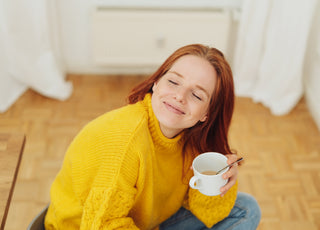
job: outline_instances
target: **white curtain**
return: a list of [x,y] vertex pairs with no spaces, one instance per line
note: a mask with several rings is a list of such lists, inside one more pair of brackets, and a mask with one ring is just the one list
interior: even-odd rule
[[308,38],[317,3],[317,0],[245,0],[243,3],[242,13],[240,21],[237,42],[234,57],[234,64],[233,68],[235,81],[236,94],[239,96],[251,97],[255,102],[260,102],[270,109],[273,114],[278,115],[282,115],[291,111],[303,94],[303,74],[304,60]]
[[67,99],[70,95],[72,91],[72,84],[65,81],[65,74],[59,61],[59,51],[56,23],[57,17],[55,5],[55,1],[45,0],[34,0],[30,1],[20,0],[0,0],[0,112],[6,111],[25,90],[30,88],[46,96],[61,100]]

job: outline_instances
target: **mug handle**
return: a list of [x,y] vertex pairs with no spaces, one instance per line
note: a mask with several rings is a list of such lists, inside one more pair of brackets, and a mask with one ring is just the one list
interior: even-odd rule
[[200,189],[199,182],[200,182],[200,178],[196,177],[198,176],[194,176],[190,179],[189,183],[190,187],[194,189]]

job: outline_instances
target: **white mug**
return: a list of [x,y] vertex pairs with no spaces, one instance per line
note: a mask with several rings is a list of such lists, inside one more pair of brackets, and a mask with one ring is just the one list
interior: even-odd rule
[[214,152],[206,152],[208,153],[203,153],[196,157],[193,161],[192,165],[194,173],[194,176],[190,179],[189,183],[190,187],[194,189],[198,189],[202,194],[209,196],[213,196],[221,194],[220,189],[222,187],[226,184],[228,180],[222,178],[223,173],[225,173],[229,168],[229,167],[220,172],[218,175],[212,175],[212,173],[216,172],[223,168],[223,167],[227,166],[227,157],[220,153]]

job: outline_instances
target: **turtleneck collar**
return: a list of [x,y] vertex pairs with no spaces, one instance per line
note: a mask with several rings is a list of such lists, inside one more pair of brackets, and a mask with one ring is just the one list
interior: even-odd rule
[[152,136],[153,140],[164,147],[166,147],[170,148],[176,146],[183,134],[180,134],[173,138],[167,138],[167,137],[163,135],[162,131],[161,131],[159,122],[156,117],[153,111],[151,100],[152,95],[149,92],[145,97],[143,101],[143,103],[146,107],[148,111],[149,117],[149,126],[150,132]]

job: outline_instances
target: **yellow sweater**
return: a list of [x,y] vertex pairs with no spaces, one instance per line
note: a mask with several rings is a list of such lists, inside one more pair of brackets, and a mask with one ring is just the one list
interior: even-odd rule
[[151,103],[151,97],[148,93],[144,100],[133,105],[129,105],[102,115],[87,125],[72,142],[67,152],[61,169],[53,183],[50,194],[51,201],[45,221],[46,230],[57,229],[66,229],[70,230],[77,229],[156,229],[158,225],[176,212],[183,205],[190,209],[195,215],[209,227],[226,217],[233,207],[237,192],[237,186],[233,186],[223,198],[219,196],[210,197],[200,194],[197,190],[188,189],[188,184],[182,182],[181,135],[171,139],[166,138],[161,132],[158,122],[152,110]]

